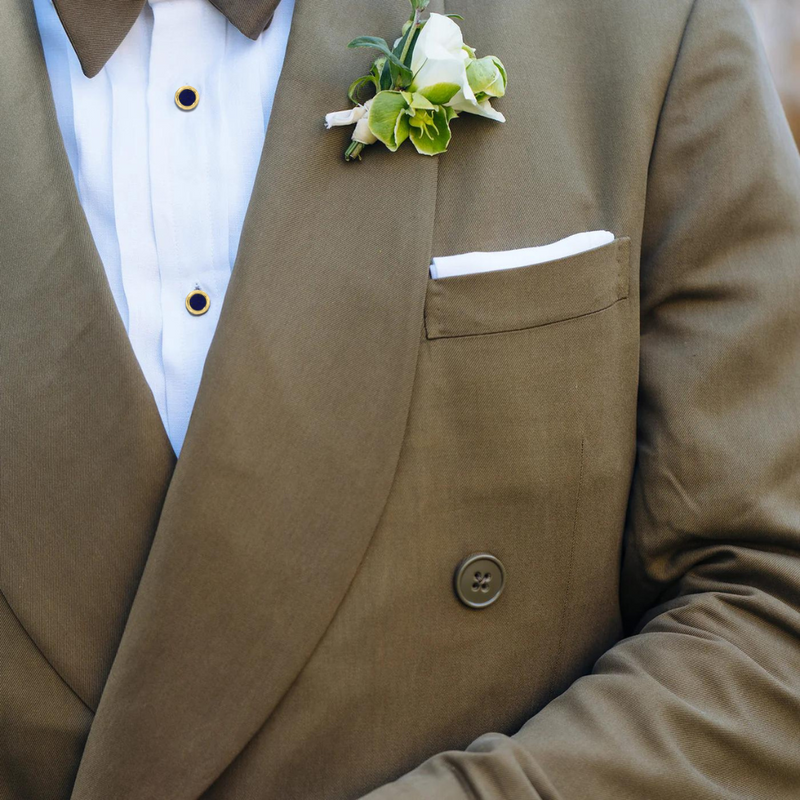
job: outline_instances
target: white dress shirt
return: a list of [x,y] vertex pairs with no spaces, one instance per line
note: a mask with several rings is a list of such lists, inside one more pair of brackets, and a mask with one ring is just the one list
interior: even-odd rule
[[[176,454],[180,453],[233,266],[288,39],[294,0],[281,0],[270,26],[255,42],[242,35],[208,0],[149,0],[131,31],[98,75],[86,78],[51,0],[33,0],[59,122],[80,199],[123,322]],[[201,316],[190,315],[185,304],[186,296],[197,287],[210,296],[210,310]],[[182,111],[175,103],[175,92],[185,84],[196,88],[200,102],[192,111]]]

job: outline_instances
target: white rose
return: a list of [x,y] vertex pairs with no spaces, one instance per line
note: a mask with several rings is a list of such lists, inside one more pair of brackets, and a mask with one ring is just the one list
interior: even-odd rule
[[456,110],[483,116],[503,123],[506,118],[492,107],[488,99],[478,102],[468,80],[467,68],[473,56],[465,49],[461,29],[455,21],[441,14],[432,13],[420,33],[413,51],[411,70],[415,77],[411,89],[424,95],[433,103],[446,105]]

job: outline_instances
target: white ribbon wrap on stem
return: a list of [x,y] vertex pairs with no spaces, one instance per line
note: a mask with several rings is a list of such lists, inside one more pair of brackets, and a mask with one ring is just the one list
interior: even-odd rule
[[367,145],[371,145],[378,141],[376,136],[370,131],[368,122],[369,114],[369,110],[372,100],[370,99],[365,104],[357,106],[351,109],[327,114],[325,118],[325,125],[329,130],[331,127],[352,125],[356,126],[352,136],[352,140]]

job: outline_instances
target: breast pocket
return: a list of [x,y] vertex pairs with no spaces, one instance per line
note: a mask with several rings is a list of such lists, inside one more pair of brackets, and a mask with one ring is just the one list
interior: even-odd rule
[[427,339],[440,339],[524,330],[597,313],[627,298],[629,289],[630,238],[618,238],[607,245],[576,255],[538,265],[432,280],[428,282],[425,306],[425,329]]

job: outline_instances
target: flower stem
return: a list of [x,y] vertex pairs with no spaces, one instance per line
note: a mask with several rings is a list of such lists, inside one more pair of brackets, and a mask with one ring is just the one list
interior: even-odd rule
[[412,41],[422,12],[418,9],[415,9],[407,39],[400,57],[400,61],[404,64]]
[[361,152],[365,146],[362,142],[352,141],[346,151],[344,157],[346,161],[354,159],[361,160]]

